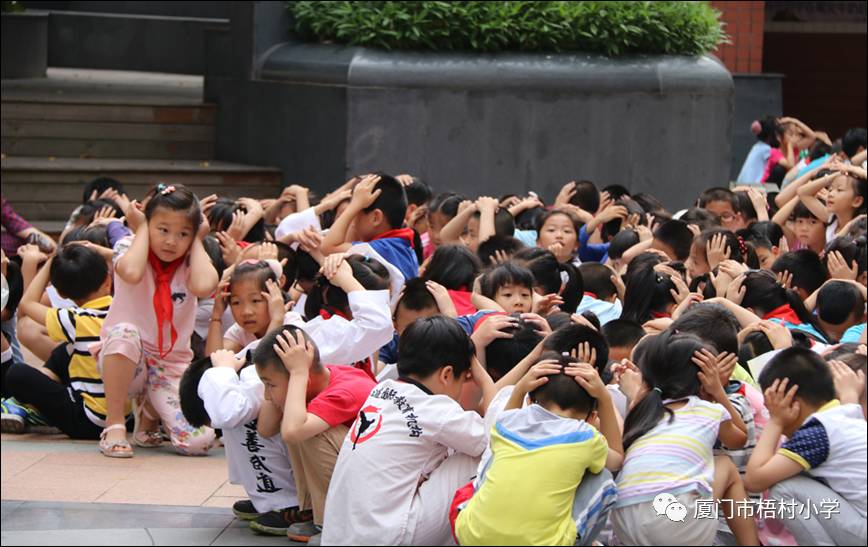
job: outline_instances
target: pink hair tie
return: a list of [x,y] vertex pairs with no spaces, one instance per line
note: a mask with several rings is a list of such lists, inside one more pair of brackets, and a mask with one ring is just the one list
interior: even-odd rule
[[157,190],[160,194],[165,196],[177,190],[174,185],[168,185],[161,183],[157,185]]
[[762,129],[761,125],[759,121],[755,120],[756,121],[753,121],[750,127],[751,130],[754,135],[759,135],[762,130]]

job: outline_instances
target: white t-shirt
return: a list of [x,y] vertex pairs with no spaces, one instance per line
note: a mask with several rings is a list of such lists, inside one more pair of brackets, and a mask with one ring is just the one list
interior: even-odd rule
[[866,450],[868,446],[868,429],[860,405],[853,404],[841,405],[836,401],[832,401],[810,416],[800,428],[781,447],[780,452],[803,466],[809,475],[825,480],[830,488],[845,498],[865,519],[868,503],[866,496]]
[[211,368],[204,373],[198,387],[198,394],[203,400],[213,427],[222,429],[230,482],[242,485],[258,512],[268,512],[298,505],[297,490],[286,445],[279,434],[269,438],[261,438],[257,432],[256,420],[262,405],[264,388],[253,365],[241,370],[240,375],[230,368],[222,367]]
[[478,458],[488,446],[484,421],[478,413],[463,410],[457,402],[445,395],[431,395],[422,385],[386,379],[372,391],[343,443],[331,480],[325,507],[322,543],[326,545],[395,545],[410,542],[413,532],[409,526],[412,505],[420,484],[444,461],[452,450]]

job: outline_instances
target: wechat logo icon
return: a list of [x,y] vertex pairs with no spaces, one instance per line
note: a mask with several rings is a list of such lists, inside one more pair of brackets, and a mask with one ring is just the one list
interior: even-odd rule
[[658,516],[666,516],[671,522],[684,522],[687,514],[687,509],[684,504],[678,501],[676,497],[668,493],[661,493],[656,496],[653,502],[653,508]]

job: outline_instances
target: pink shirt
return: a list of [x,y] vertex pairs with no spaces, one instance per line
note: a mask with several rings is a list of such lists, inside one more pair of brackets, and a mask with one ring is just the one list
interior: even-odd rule
[[[144,351],[151,356],[159,357],[157,322],[153,302],[155,290],[155,274],[149,263],[145,263],[145,274],[139,283],[134,285],[127,283],[118,275],[114,275],[114,296],[111,308],[101,330],[101,340],[104,341],[112,328],[121,323],[130,323],[138,328]],[[177,269],[171,283],[171,290],[174,307],[173,312],[173,322],[177,337],[173,350],[162,360],[168,362],[189,364],[192,360],[191,337],[194,329],[198,299],[190,293],[187,285],[190,269],[188,257]],[[129,236],[117,242],[114,248],[114,265],[126,253],[133,241],[133,237]],[[171,345],[171,329],[166,323],[163,338],[164,351]]]
[[761,182],[766,182],[770,175],[773,168],[778,164],[780,160],[784,158],[783,154],[779,148],[771,148],[770,155],[765,167]]

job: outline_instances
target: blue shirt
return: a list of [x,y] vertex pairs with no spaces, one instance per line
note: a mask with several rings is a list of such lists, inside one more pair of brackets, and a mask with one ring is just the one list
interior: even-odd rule
[[370,241],[368,244],[387,261],[394,266],[404,275],[405,281],[411,279],[418,277],[419,264],[415,252],[410,244],[406,239],[400,238],[385,238]]
[[603,263],[607,261],[608,257],[609,243],[593,244],[588,243],[591,234],[587,234],[586,226],[581,226],[579,233],[579,257],[582,262],[599,262]]
[[765,142],[759,141],[753,145],[748,154],[737,178],[737,182],[742,183],[760,183],[771,152],[771,146]]
[[866,322],[849,328],[845,332],[841,338],[840,343],[858,343],[860,339],[862,334],[866,328]]

